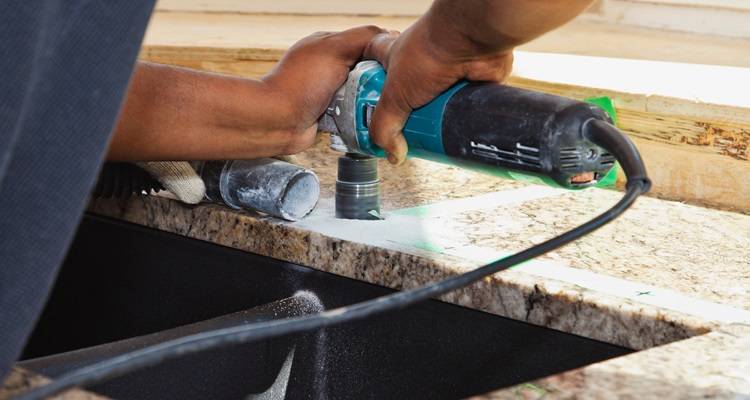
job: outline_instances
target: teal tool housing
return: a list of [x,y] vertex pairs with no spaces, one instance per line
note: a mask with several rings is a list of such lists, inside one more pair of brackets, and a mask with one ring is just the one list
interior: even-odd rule
[[[494,83],[474,83],[460,81],[424,106],[414,110],[407,121],[403,133],[409,147],[409,156],[455,165],[502,177],[573,189],[613,183],[615,159],[609,152],[590,141],[585,133],[587,122],[593,120],[614,121],[604,109],[594,104]],[[359,153],[379,157],[385,156],[383,150],[372,142],[369,133],[369,120],[380,98],[387,75],[381,66],[376,65],[363,71],[359,77],[355,99],[355,127]],[[596,104],[602,104],[602,99],[595,99]]]
[[[424,106],[414,110],[411,114],[403,130],[405,138],[409,147],[409,156],[443,162],[452,161],[446,157],[442,139],[442,127],[443,115],[446,105],[454,93],[469,83],[464,81],[453,86]],[[361,151],[369,155],[380,157],[385,157],[384,151],[370,140],[368,125],[370,116],[380,98],[387,74],[382,67],[378,66],[363,73],[360,78],[358,94],[356,98],[356,132]]]

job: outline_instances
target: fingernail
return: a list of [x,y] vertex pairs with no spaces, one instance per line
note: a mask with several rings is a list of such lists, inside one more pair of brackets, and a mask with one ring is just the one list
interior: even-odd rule
[[387,158],[389,162],[390,163],[395,165],[398,163],[398,159],[397,158],[394,154],[390,153],[388,153]]

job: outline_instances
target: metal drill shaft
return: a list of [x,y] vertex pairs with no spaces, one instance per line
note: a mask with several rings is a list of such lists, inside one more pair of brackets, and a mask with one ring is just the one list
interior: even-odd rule
[[380,219],[380,181],[378,175],[376,158],[350,153],[338,158],[338,173],[336,185],[335,204],[336,217],[346,219],[371,220]]

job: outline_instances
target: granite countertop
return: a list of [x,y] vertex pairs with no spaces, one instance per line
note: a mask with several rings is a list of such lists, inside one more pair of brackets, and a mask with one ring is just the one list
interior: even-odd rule
[[[442,297],[445,301],[643,351],[490,394],[486,398],[656,397],[673,398],[750,395],[750,356],[750,318],[750,216],[643,197],[624,216],[576,243]],[[386,286],[407,289],[463,272],[572,228],[615,203],[621,195],[618,191],[595,189],[571,192],[496,178],[420,160],[412,160],[397,169],[381,162],[383,221],[346,221],[333,218],[333,199],[337,154],[330,151],[325,140],[296,158],[299,163],[316,171],[321,181],[321,199],[314,213],[300,222],[286,222],[251,212],[231,210],[219,205],[188,206],[163,197],[92,201],[92,212]]]
[[[0,400],[6,400],[19,395],[31,389],[48,383],[49,379],[38,374],[21,368],[13,368],[0,387]],[[93,393],[78,389],[73,389],[52,397],[55,400],[105,400],[109,398]]]

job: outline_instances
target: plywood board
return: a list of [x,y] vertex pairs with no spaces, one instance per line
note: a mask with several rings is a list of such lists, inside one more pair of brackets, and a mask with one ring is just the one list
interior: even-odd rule
[[255,14],[323,15],[400,16],[419,16],[427,10],[432,2],[431,0],[380,0],[376,1],[366,0],[253,0],[159,0],[157,4],[157,10],[164,11],[222,12],[250,13]]
[[748,21],[750,17],[750,2],[737,0],[604,0],[593,12],[586,14],[584,18],[590,18],[600,21],[611,23],[699,33],[733,37],[750,38],[750,25]]
[[[158,12],[152,18],[152,22],[147,32],[145,42],[148,50],[177,51],[180,58],[197,57],[203,61],[207,55],[213,61],[222,56],[227,60],[250,59],[277,59],[293,42],[316,31],[337,31],[360,25],[374,24],[391,29],[404,30],[414,21],[415,17],[309,16],[279,15],[246,15],[222,13]],[[582,21],[575,21],[522,47],[526,51],[570,54],[699,64],[750,67],[750,39],[721,38],[676,32],[662,32],[653,30]],[[191,47],[191,52],[184,51],[183,47]]]

